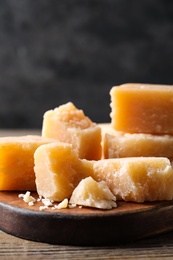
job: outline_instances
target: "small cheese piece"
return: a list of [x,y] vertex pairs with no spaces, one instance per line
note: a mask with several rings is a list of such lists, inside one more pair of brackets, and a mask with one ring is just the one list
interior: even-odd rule
[[64,209],[68,207],[68,199],[67,198],[65,199],[56,206],[55,208],[60,209]]
[[24,194],[19,194],[18,198],[19,196],[19,198],[23,198],[23,201],[27,203],[29,203],[27,204],[33,206],[36,201],[36,200],[32,195],[31,197],[31,193],[32,192],[28,191]]
[[36,176],[36,185],[39,196],[43,196],[45,198],[50,199],[54,201],[62,201],[66,198],[69,199],[74,189],[82,179],[92,174],[92,161],[88,161],[86,160],[82,161],[78,158],[78,154],[76,150],[72,148],[72,145],[67,143],[58,142],[54,143],[40,146],[35,152],[34,156],[35,164],[34,168]]
[[173,200],[173,169],[169,160],[170,159],[159,157],[134,157],[132,158],[110,159],[101,160],[94,163],[94,170],[95,178],[99,181],[104,180],[112,192],[117,198],[127,201],[142,202],[146,201]]
[[52,110],[47,111],[44,115],[42,131],[42,136],[44,137],[53,138],[63,142],[71,143],[75,149],[77,149],[80,158],[84,159],[93,160],[97,160],[101,158],[101,154],[102,150],[101,145],[101,130],[99,126],[91,121],[88,117],[84,115],[83,111],[78,109],[70,102],[60,106]]
[[74,190],[70,199],[69,203],[78,205],[82,206],[91,207],[102,209],[112,209],[112,208],[117,206],[115,200],[116,202],[116,198],[109,189],[107,185],[104,181],[98,182],[96,182],[92,177],[88,177],[84,179],[83,179]]
[[31,190],[35,190],[36,188],[35,182],[34,163],[34,153],[37,148],[41,145],[47,143],[54,142],[54,140],[41,137],[41,136],[28,135],[28,136],[4,137],[0,137],[0,190],[22,190],[26,191]]
[[168,134],[173,135],[173,86],[163,85],[136,84],[123,84],[125,85],[116,86],[112,88],[110,92],[111,98],[111,117],[112,125],[115,130],[130,133],[138,133],[161,134]]
[[163,135],[141,134],[123,134],[117,133],[115,130],[115,134],[105,134],[103,147],[104,149],[104,158],[113,158],[134,157],[141,157],[139,156],[148,157],[163,157],[172,158],[173,156],[173,136],[167,135]]

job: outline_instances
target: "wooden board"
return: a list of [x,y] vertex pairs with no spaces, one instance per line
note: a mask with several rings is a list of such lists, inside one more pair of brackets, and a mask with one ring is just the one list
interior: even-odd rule
[[[79,208],[54,210],[50,209],[45,211],[40,211],[39,206],[43,204],[39,201],[33,206],[28,206],[22,199],[18,197],[19,192],[0,192],[0,229],[7,233],[11,234],[15,236],[30,240],[55,244],[72,245],[83,245],[87,246],[106,245],[110,245],[127,242],[159,234],[173,230],[173,201],[167,201],[151,203],[145,203],[141,204],[135,203],[118,202],[118,207],[111,210],[100,210],[88,208]],[[36,198],[37,198],[37,194],[35,193],[30,194]]]

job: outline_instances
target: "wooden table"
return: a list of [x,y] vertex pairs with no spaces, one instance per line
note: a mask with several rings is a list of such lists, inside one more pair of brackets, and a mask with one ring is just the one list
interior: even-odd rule
[[42,243],[34,242],[17,238],[0,231],[0,259],[6,260],[13,259],[54,259],[63,260],[67,259],[82,260],[96,260],[94,259],[102,260],[125,259],[162,259],[164,258],[169,259],[173,259],[173,232],[152,238],[139,241],[122,245],[118,245],[110,247],[82,247],[72,246],[54,245]]
[[[169,259],[173,259],[173,231],[168,233],[164,234],[158,236],[129,243],[112,246],[92,247],[69,246],[63,245],[51,245],[51,244],[35,242],[15,237],[0,231],[0,259],[14,259],[60,259],[73,259],[77,260],[79,259],[83,260],[85,259],[89,260],[100,259],[108,260],[119,259],[162,259],[164,258]],[[40,133],[40,131],[7,131],[3,130],[5,131],[0,131],[0,136],[19,135]]]

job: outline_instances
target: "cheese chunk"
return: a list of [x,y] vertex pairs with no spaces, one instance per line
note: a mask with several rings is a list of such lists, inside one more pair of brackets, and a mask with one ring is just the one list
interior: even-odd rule
[[131,133],[139,133],[162,134],[168,134],[173,135],[173,86],[163,85],[136,84],[125,84],[115,87],[113,87],[110,92],[111,98],[111,106],[112,110],[110,116],[111,114],[112,125],[115,130],[120,131]]
[[101,144],[101,130],[99,126],[91,121],[89,118],[84,115],[83,111],[78,109],[70,102],[59,107],[52,110],[47,111],[44,115],[42,131],[42,136],[44,137],[53,138],[58,140],[64,142],[70,143],[78,152],[80,158],[91,160],[97,160],[101,158],[101,151],[102,153]]
[[53,143],[51,144],[43,145],[38,148],[34,154],[35,166],[34,168],[36,176],[36,183],[37,191],[39,195],[51,200],[56,201],[61,201],[65,199],[70,197],[74,189],[82,179],[88,176],[92,175],[92,161],[81,161],[78,157],[77,150],[73,149],[71,144],[65,143]]
[[133,157],[141,157],[139,156],[148,157],[166,157],[171,159],[173,156],[173,136],[167,135],[163,135],[141,134],[121,134],[116,132],[113,136],[113,134],[105,134],[104,138],[104,142],[103,146],[104,150],[104,158],[112,158]]
[[[75,189],[82,179],[84,179],[91,176],[96,182],[105,181],[110,190],[116,198],[128,201],[140,202],[162,200],[173,200],[173,169],[169,160],[163,157],[140,157],[112,159],[104,159],[96,161],[87,160],[83,159],[79,159],[76,150],[72,148],[72,144],[58,143],[47,144],[40,146],[36,151],[34,155],[35,163],[36,185],[38,194],[46,198],[56,201],[61,201],[66,198],[69,199]],[[93,191],[95,184],[87,186],[85,183],[82,187],[82,194],[83,198],[89,196],[88,194]],[[99,191],[90,196],[97,201],[96,197],[99,192],[100,195],[100,188]]]
[[35,190],[36,188],[35,182],[34,163],[34,153],[37,148],[41,145],[47,143],[54,142],[54,140],[41,137],[42,136],[31,136],[27,136],[7,137],[1,137],[0,140],[0,190]]
[[140,157],[134,158],[109,159],[105,160],[101,160],[94,163],[94,170],[95,178],[99,181],[104,180],[114,195],[117,196],[117,199],[121,199],[127,201],[142,202],[146,201],[169,200],[173,200],[173,169],[170,162],[167,158],[155,157]]
[[88,177],[84,179],[83,179],[74,190],[70,199],[69,203],[88,207],[92,207],[102,209],[111,209],[116,206],[116,197],[112,194],[107,185],[104,181],[98,182],[96,182],[92,177]]

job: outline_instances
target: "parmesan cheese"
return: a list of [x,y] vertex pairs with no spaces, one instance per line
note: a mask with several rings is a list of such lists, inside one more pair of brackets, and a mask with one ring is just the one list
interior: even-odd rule
[[92,177],[88,177],[84,179],[83,179],[74,190],[70,199],[69,203],[72,204],[76,204],[81,206],[97,208],[102,209],[111,209],[117,206],[116,202],[116,198],[109,189],[107,185],[104,181],[98,182],[96,182]]
[[19,198],[23,198],[23,201],[27,203],[29,206],[33,206],[36,201],[36,200],[32,195],[31,197],[31,193],[32,192],[28,191],[24,194],[19,194]]
[[97,160],[101,158],[101,151],[102,153],[101,144],[101,129],[97,124],[93,122],[85,115],[83,111],[76,108],[70,101],[69,103],[60,106],[52,110],[47,111],[44,115],[43,121],[42,132],[42,136],[55,139],[59,141],[72,144],[73,148],[75,148],[78,152],[79,158],[91,160]]
[[165,85],[143,84],[124,84],[122,85],[113,87],[110,92],[111,100],[111,116],[112,126],[115,130],[130,133],[138,133],[161,134],[168,134],[173,135],[173,86]]

